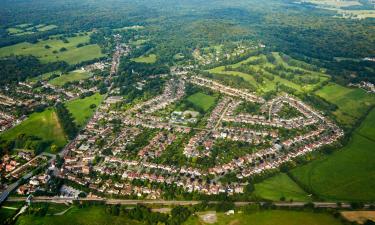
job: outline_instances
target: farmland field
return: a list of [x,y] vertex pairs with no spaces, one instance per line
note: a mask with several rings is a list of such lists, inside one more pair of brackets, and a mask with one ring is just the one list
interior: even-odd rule
[[157,58],[158,57],[154,54],[152,54],[145,56],[141,56],[137,58],[133,58],[132,61],[139,63],[147,63],[151,64],[156,62]]
[[28,215],[24,215],[19,218],[16,223],[18,225],[48,225],[52,224],[57,225],[65,225],[69,224],[84,225],[90,225],[109,224],[113,225],[132,224],[136,225],[139,224],[144,224],[133,220],[128,219],[124,216],[112,216],[106,213],[104,206],[92,206],[94,207],[79,208],[75,207],[71,209],[63,215],[59,216],[44,216],[44,217]]
[[284,173],[279,173],[281,174],[276,175],[261,182],[262,183],[255,184],[255,189],[254,194],[255,196],[263,199],[275,201],[279,201],[283,196],[286,201],[292,200],[297,201],[303,201],[307,202],[312,200],[311,199],[306,192],[299,187],[292,179],[288,177],[288,175]]
[[[82,47],[78,48],[77,47],[78,44],[84,44],[89,42],[89,34],[82,34],[82,36],[79,36],[67,38],[68,42],[69,43],[65,43],[61,40],[56,37],[53,37],[45,41],[41,40],[37,43],[33,44],[25,42],[14,45],[4,47],[0,49],[0,57],[8,56],[12,54],[17,55],[32,55],[38,58],[43,62],[49,62],[64,61],[70,64],[76,64],[85,61],[104,56],[101,52],[99,45],[86,45]],[[61,51],[62,47],[66,49],[66,51]]]
[[[232,224],[241,225],[302,225],[343,225],[339,220],[328,214],[321,213],[305,212],[290,211],[278,210],[268,210],[266,211],[262,211],[250,213],[237,213],[233,215],[226,215],[223,213],[217,213],[217,223],[213,224],[222,225]],[[186,225],[198,225],[209,224],[202,222],[198,216],[193,216],[188,219],[189,220],[183,224]]]
[[17,126],[7,131],[0,136],[7,140],[12,140],[16,138],[20,134],[24,134],[32,136],[36,136],[40,138],[45,141],[49,141],[58,146],[61,147],[65,145],[66,141],[65,135],[63,130],[59,123],[57,115],[53,109],[48,109],[40,113],[34,113],[30,115],[30,117]]
[[[103,98],[104,97],[97,93],[93,95],[82,99],[78,99],[65,103],[65,104],[67,108],[72,114],[75,119],[76,124],[80,126],[84,125],[88,118],[92,117],[91,116],[99,105],[103,99]],[[93,104],[97,106],[95,108],[91,108],[89,107]]]
[[371,106],[375,104],[375,97],[361,89],[355,88],[354,89],[341,86],[337,84],[331,83],[321,89],[316,92],[317,95],[334,104],[338,106],[338,109],[333,113],[337,118],[339,122],[350,126],[354,124],[360,117],[364,115],[369,108]]
[[373,137],[372,128],[368,128],[373,122],[374,109],[371,114],[364,120],[360,128],[356,130],[349,143],[343,148],[320,160],[317,160],[299,168],[292,170],[292,175],[301,183],[320,197],[326,200],[371,201],[375,201],[375,192],[373,187],[375,186],[375,142],[366,137]]
[[79,70],[75,70],[77,71],[72,71],[67,74],[63,74],[60,76],[56,78],[49,81],[50,84],[57,86],[63,86],[65,83],[74,81],[78,81],[90,78],[92,76],[91,73]]
[[204,110],[205,111],[207,111],[210,107],[214,105],[215,101],[216,98],[212,96],[204,94],[205,93],[199,92],[188,97],[187,100],[198,107]]

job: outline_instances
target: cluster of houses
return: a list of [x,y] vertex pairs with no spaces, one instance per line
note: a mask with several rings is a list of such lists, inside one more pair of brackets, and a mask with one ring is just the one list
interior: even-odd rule
[[220,83],[216,81],[202,77],[196,76],[191,76],[190,80],[189,81],[194,84],[200,86],[206,87],[219,92],[233,97],[240,98],[246,101],[253,102],[264,103],[265,101],[264,99],[258,96],[254,93],[251,93],[246,90],[238,89],[227,86]]
[[39,190],[42,191],[44,190],[43,186],[47,184],[51,177],[50,175],[43,173],[44,174],[37,175],[30,178],[27,183],[23,184],[17,188],[17,194],[22,195],[28,195],[33,193]]
[[[342,130],[313,109],[297,99],[287,95],[281,96],[267,102],[252,93],[225,86],[209,79],[193,76],[189,78],[172,79],[166,84],[163,94],[145,102],[137,105],[125,112],[117,111],[109,106],[118,101],[106,101],[99,108],[84,130],[66,149],[65,160],[60,176],[80,184],[88,186],[99,193],[119,195],[134,195],[147,198],[159,198],[164,190],[133,185],[135,180],[146,181],[156,184],[176,185],[189,192],[198,192],[210,195],[222,193],[230,194],[243,192],[244,183],[223,184],[207,179],[214,174],[215,179],[234,171],[239,179],[260,173],[266,170],[279,167],[282,163],[317,149],[338,140],[343,134]],[[183,147],[183,154],[187,157],[210,157],[210,152],[215,144],[216,139],[224,139],[245,142],[255,145],[266,143],[263,148],[233,159],[228,163],[217,165],[207,170],[198,169],[191,166],[180,167],[156,163],[158,158],[175,140],[178,134],[189,134],[192,130],[196,132]],[[205,128],[198,128],[185,126],[168,121],[154,113],[183,98],[185,91],[184,87],[186,81],[218,91],[225,95],[211,112]],[[263,115],[252,115],[244,113],[236,114],[236,109],[244,100],[264,104],[272,117],[267,118]],[[127,149],[142,132],[146,127],[161,130],[133,155]],[[311,124],[317,125],[289,139],[280,139],[277,129],[262,129],[256,127],[282,127],[288,129],[300,129]],[[289,119],[278,118],[277,113],[283,104],[287,104],[300,112],[301,116]],[[244,126],[229,126],[222,124],[226,121],[233,121],[240,124],[248,124],[252,121],[257,125],[252,128]],[[119,128],[115,129],[114,120],[122,122]],[[118,177],[113,181],[107,177]],[[110,156],[105,149],[110,149]]]
[[[361,88],[368,92],[369,93],[375,93],[375,85],[370,82],[363,81],[359,83],[358,83],[355,84],[351,83],[347,86],[352,87],[356,87]],[[374,60],[375,62],[375,59],[373,59]]]

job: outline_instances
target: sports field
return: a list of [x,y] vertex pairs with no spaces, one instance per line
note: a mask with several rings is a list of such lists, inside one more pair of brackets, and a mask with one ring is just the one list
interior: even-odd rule
[[[275,62],[271,63],[264,54],[250,57],[247,59],[235,64],[230,65],[226,71],[224,66],[217,67],[209,70],[208,71],[213,74],[219,74],[231,76],[237,76],[241,77],[246,81],[256,87],[258,92],[266,92],[276,90],[278,84],[282,84],[288,87],[290,87],[300,92],[309,92],[323,82],[329,79],[329,76],[322,71],[314,71],[311,65],[301,61],[295,60],[290,57],[287,61],[281,57],[279,52],[272,53]],[[294,79],[287,79],[282,77],[278,74],[281,70],[276,68],[276,65],[281,65],[287,70],[283,73],[289,76],[294,76]],[[309,84],[298,80],[304,78],[318,79],[318,83]],[[237,71],[235,70],[241,67],[251,69],[255,73],[248,73]],[[306,72],[305,76],[291,73],[293,70]],[[255,74],[256,73],[263,78],[263,82],[257,82]]]
[[151,55],[136,57],[138,58],[133,58],[132,61],[139,63],[147,63],[151,64],[156,62],[157,58],[158,57],[154,54],[149,54]]
[[26,215],[26,214],[18,218],[16,224],[19,225],[66,225],[70,224],[79,225],[116,225],[133,224],[135,225],[140,224],[144,224],[133,220],[128,219],[124,216],[112,216],[106,213],[105,212],[105,206],[94,206],[92,207],[80,208],[74,207],[67,212],[63,215],[55,216],[46,216],[42,217],[38,216]]
[[[61,40],[56,37],[54,37],[44,41],[42,40],[37,43],[33,44],[25,42],[14,45],[4,47],[0,49],[0,57],[8,56],[12,54],[17,55],[32,55],[38,58],[43,62],[49,62],[64,61],[70,64],[76,64],[85,61],[97,58],[104,56],[101,52],[99,45],[86,45],[82,47],[78,48],[77,47],[78,44],[84,44],[89,42],[89,33],[79,36],[67,38],[68,42],[69,43],[65,43]],[[65,51],[61,51],[62,47],[66,49]]]
[[359,129],[356,130],[348,144],[341,149],[322,159],[314,161],[304,166],[292,170],[292,175],[301,183],[320,197],[326,200],[339,201],[339,200],[356,201],[375,201],[375,142],[371,139],[374,135],[371,125],[374,121],[375,110],[372,110],[371,114],[365,119]]
[[90,78],[93,75],[90,73],[85,71],[79,70],[74,70],[76,71],[72,71],[67,74],[63,74],[60,76],[56,78],[49,81],[50,84],[57,86],[62,86],[68,82],[77,81],[78,81]]
[[350,126],[354,124],[360,117],[364,115],[371,105],[375,105],[375,96],[367,93],[363,90],[358,88],[349,88],[332,83],[331,83],[316,91],[315,93],[326,100],[338,106],[338,110],[335,111],[334,114],[337,118],[339,122]]
[[[87,97],[83,99],[78,99],[65,103],[65,104],[67,108],[72,114],[75,119],[76,124],[80,126],[84,125],[87,121],[92,115],[103,99],[103,96],[98,93],[94,94],[94,95]],[[91,104],[97,106],[94,108],[90,108]]]
[[259,198],[275,201],[279,201],[283,197],[287,201],[293,200],[294,201],[303,201],[307,202],[312,200],[311,199],[308,194],[297,185],[288,175],[284,173],[279,174],[265,180],[261,183],[255,184],[255,188],[254,195]]
[[66,140],[65,135],[63,130],[59,123],[57,115],[53,109],[48,109],[40,113],[34,113],[30,115],[30,117],[17,126],[7,131],[0,136],[0,137],[8,140],[12,140],[16,138],[20,134],[24,134],[32,136],[37,136],[45,141],[49,141],[58,146],[61,147],[65,146]]
[[[233,215],[226,215],[223,213],[217,213],[217,220],[216,225],[229,225],[227,224],[236,225],[342,225],[342,223],[331,215],[323,213],[303,212],[280,210],[267,210],[265,211],[261,211],[250,213],[236,213]],[[210,224],[204,222],[197,216],[191,216],[183,225],[199,225]]]
[[187,101],[188,101],[205,111],[206,111],[214,105],[216,98],[216,97],[205,94],[201,92],[198,92],[194,94],[189,96],[187,99]]

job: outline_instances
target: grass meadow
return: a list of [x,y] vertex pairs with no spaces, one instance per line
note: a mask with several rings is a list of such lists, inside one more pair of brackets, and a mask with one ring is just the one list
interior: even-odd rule
[[372,95],[361,89],[355,88],[348,88],[334,83],[330,83],[314,93],[332,103],[338,106],[338,109],[333,113],[336,117],[339,122],[343,124],[348,126],[352,126],[358,119],[362,117],[371,106],[375,104],[375,97]]
[[[75,119],[76,124],[79,126],[83,126],[87,121],[93,114],[103,99],[103,96],[98,93],[94,94],[94,95],[87,97],[83,99],[78,99],[67,102],[65,104],[67,108],[72,114]],[[97,106],[95,108],[91,108],[89,107],[93,104]]]
[[[82,34],[82,36],[79,36],[67,38],[68,42],[69,43],[65,43],[61,40],[56,37],[53,37],[47,40],[41,40],[37,43],[33,44],[25,42],[13,45],[0,48],[0,57],[8,56],[13,54],[16,55],[32,55],[36,57],[45,63],[49,62],[64,61],[70,64],[76,64],[85,61],[104,56],[101,52],[100,47],[95,44],[82,46],[84,47],[77,48],[77,44],[84,44],[88,43],[90,38],[88,34]],[[66,48],[66,51],[60,51],[61,48]]]
[[307,193],[286,174],[284,173],[280,173],[257,184],[255,184],[255,188],[254,195],[258,198],[275,201],[279,201],[283,197],[287,201],[293,200],[294,201],[304,201],[306,202],[311,201],[311,197],[309,197]]
[[50,84],[57,86],[62,86],[67,83],[70,82],[84,80],[89,78],[93,75],[91,73],[84,71],[78,70],[74,70],[76,71],[72,71],[67,74],[63,74],[60,76],[49,81]]
[[133,58],[132,61],[139,63],[146,63],[151,64],[156,62],[157,58],[158,57],[154,54],[149,54],[151,55],[136,57],[138,58]]
[[375,109],[370,113],[366,118],[358,129],[354,133],[350,141],[346,146],[319,160],[314,161],[301,167],[292,170],[292,176],[322,199],[336,201],[342,200],[353,201],[375,201],[375,147],[375,142],[372,138],[374,137],[373,126],[375,114]]
[[16,138],[20,134],[25,134],[31,136],[37,136],[45,141],[49,141],[58,146],[58,147],[62,147],[67,143],[66,137],[62,128],[58,120],[57,115],[53,109],[48,109],[40,113],[34,113],[30,115],[27,119],[17,126],[3,133],[0,137],[8,140],[12,140]]

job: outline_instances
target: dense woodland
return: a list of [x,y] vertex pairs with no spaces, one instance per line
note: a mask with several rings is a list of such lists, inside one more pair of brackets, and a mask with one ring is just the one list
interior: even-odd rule
[[[209,2],[197,0],[191,1],[164,0],[160,1],[128,1],[110,0],[93,2],[86,0],[77,2],[72,0],[57,1],[37,0],[33,1],[21,0],[4,0],[0,12],[0,47],[25,41],[34,42],[53,34],[64,33],[70,33],[95,29],[101,31],[92,37],[92,43],[98,43],[102,48],[104,52],[110,52],[114,47],[104,37],[111,37],[114,28],[120,28],[125,26],[140,25],[148,27],[137,34],[151,37],[150,41],[141,48],[134,51],[133,55],[140,55],[151,51],[156,52],[160,63],[171,64],[177,61],[174,56],[181,52],[188,60],[193,49],[227,41],[250,40],[258,40],[264,42],[270,49],[286,53],[328,68],[337,81],[343,82],[363,80],[375,81],[375,67],[373,62],[364,62],[359,59],[366,57],[374,57],[375,40],[374,19],[358,20],[349,20],[333,18],[333,12],[314,8],[309,4],[295,4],[290,0],[273,0],[265,2],[260,0],[231,2],[220,0],[213,0]],[[42,24],[43,23],[54,24],[59,27],[52,30],[26,35],[11,35],[7,33],[6,29],[22,23]],[[121,32],[124,39],[128,40],[136,35],[134,31]],[[336,61],[333,57],[343,57],[349,59],[341,62]]]

